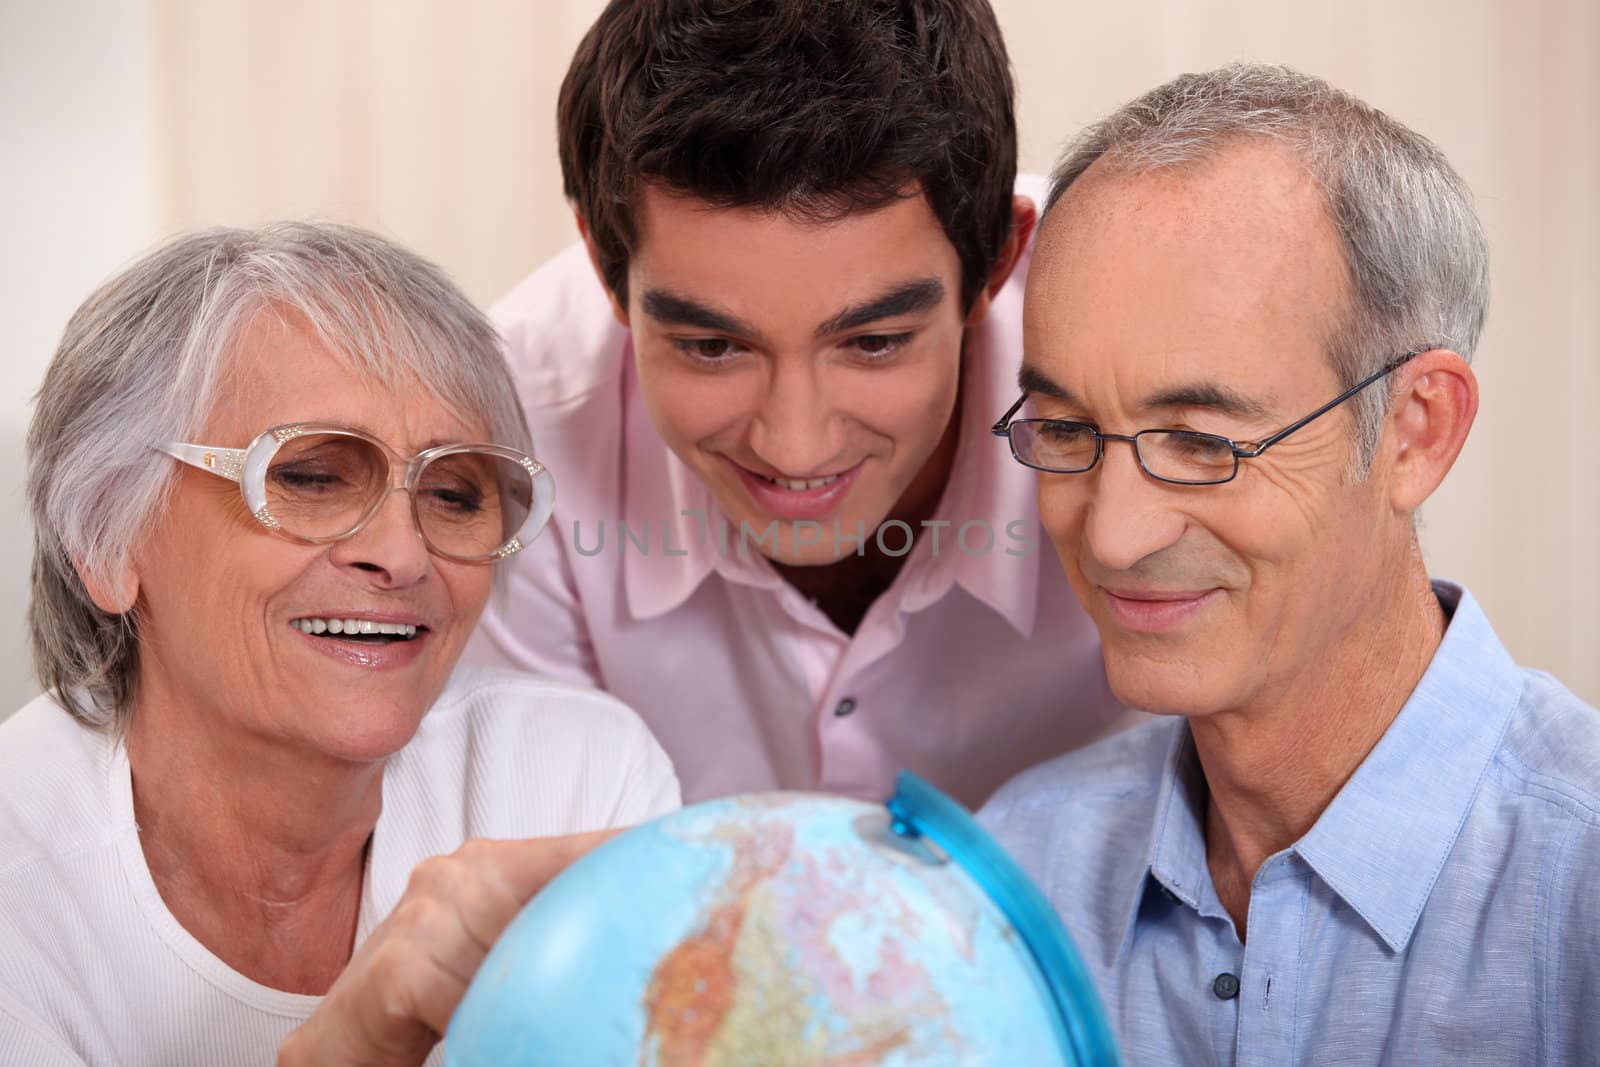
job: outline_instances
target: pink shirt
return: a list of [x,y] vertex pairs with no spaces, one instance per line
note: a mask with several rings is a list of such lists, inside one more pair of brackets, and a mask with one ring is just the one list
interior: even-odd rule
[[[1014,461],[988,428],[1014,399],[1020,354],[1023,263],[966,344],[959,446],[951,478],[933,521],[951,524],[923,530],[897,578],[849,637],[776,573],[751,540],[741,553],[739,527],[725,524],[709,490],[664,445],[648,418],[637,381],[630,334],[617,323],[581,246],[575,244],[518,286],[493,311],[505,335],[539,458],[555,475],[558,499],[550,527],[510,563],[509,583],[492,600],[468,657],[602,687],[639,711],[674,761],[686,801],[773,788],[819,789],[877,799],[888,795],[897,769],[911,769],[973,807],[1020,769],[1105,735],[1132,720],[1108,692],[1094,626],[1081,609],[1037,521],[1034,474]],[[883,544],[898,551],[905,531],[886,530]]]

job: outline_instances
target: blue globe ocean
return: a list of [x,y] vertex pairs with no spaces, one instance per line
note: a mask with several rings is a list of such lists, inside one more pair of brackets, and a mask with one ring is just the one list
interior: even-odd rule
[[1103,1019],[1065,935],[1020,875],[956,805],[908,776],[888,806],[810,794],[762,794],[697,804],[618,836],[568,869],[527,906],[491,951],[448,1028],[445,1063],[458,1067],[533,1065],[675,1067],[894,1067],[1001,1064],[1052,1067],[1116,1062]]

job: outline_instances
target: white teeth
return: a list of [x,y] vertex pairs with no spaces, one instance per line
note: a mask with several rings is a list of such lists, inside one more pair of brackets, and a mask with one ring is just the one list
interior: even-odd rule
[[796,491],[819,488],[835,481],[839,477],[835,475],[818,478],[806,479],[772,478],[766,479],[784,488]]
[[305,634],[375,634],[411,638],[417,634],[417,625],[366,620],[312,617],[291,620],[291,626]]

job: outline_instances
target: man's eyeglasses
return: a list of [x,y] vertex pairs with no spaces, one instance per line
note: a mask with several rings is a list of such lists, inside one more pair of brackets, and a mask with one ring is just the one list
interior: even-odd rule
[[[395,455],[385,444],[359,431],[334,425],[294,424],[267,429],[242,450],[172,441],[154,446],[182,462],[239,483],[248,510],[262,525],[294,541],[311,544],[331,543],[353,536],[373,518],[392,489],[403,488],[410,497],[415,525],[429,551],[457,562],[490,563],[519,551],[539,533],[550,517],[554,500],[554,482],[547,468],[518,450],[494,444],[449,444],[427,449],[406,460]],[[392,485],[394,469],[402,471],[401,485]]]
[[1218,435],[1183,430],[1147,429],[1132,435],[1107,434],[1084,422],[1053,419],[1013,419],[1027,398],[1026,393],[991,427],[994,435],[1008,438],[1013,456],[1023,465],[1051,473],[1081,473],[1090,470],[1102,459],[1105,441],[1125,441],[1133,444],[1139,465],[1146,474],[1160,481],[1183,485],[1214,485],[1229,482],[1237,475],[1239,460],[1257,458],[1278,442],[1361,392],[1427,349],[1421,349],[1402,356],[1361,381],[1326,404],[1261,441],[1241,443]]

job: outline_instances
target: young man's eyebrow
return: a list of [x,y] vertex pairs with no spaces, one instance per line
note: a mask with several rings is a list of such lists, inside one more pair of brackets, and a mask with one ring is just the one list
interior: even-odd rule
[[646,314],[664,324],[683,326],[752,338],[757,333],[754,329],[737,318],[694,300],[663,289],[651,289],[642,294],[641,305]]
[[944,285],[936,278],[921,278],[897,285],[878,296],[843,310],[819,325],[815,331],[817,337],[826,337],[868,325],[879,320],[931,310],[943,300],[945,293]]

